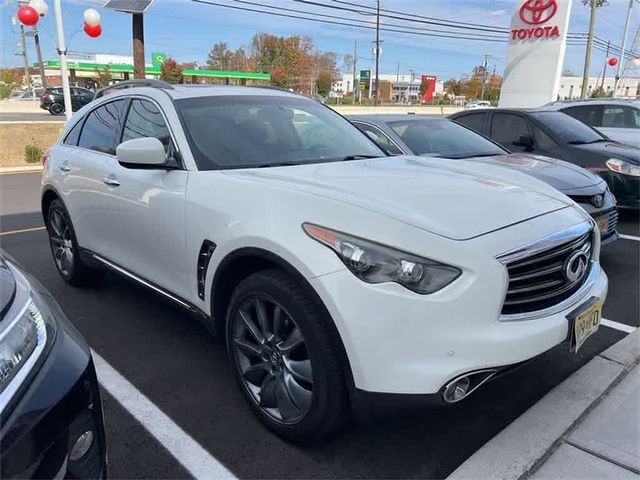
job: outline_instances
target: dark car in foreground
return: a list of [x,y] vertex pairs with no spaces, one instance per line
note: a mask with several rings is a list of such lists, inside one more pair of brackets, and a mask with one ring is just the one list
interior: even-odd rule
[[465,160],[507,167],[530,175],[552,186],[570,197],[591,215],[599,226],[603,244],[612,242],[618,238],[616,230],[618,215],[615,199],[608,189],[603,179],[584,169],[563,161],[538,155],[522,153],[511,153],[499,145],[466,127],[445,118],[433,116],[398,115],[349,116],[351,121],[377,144],[391,155],[402,155],[406,154],[441,158],[448,160]]
[[[61,87],[49,87],[51,88],[46,88],[40,97],[40,108],[48,111],[53,115],[61,115],[65,113],[65,108],[64,104],[63,91]],[[94,94],[93,92],[87,89],[79,87],[70,87],[72,110],[76,111],[89,103],[93,100]]]
[[101,398],[90,351],[85,341],[70,323],[46,289],[0,250],[0,478],[106,478],[106,451]]
[[459,112],[449,117],[453,120],[470,128],[490,138],[510,151],[532,153],[560,159],[588,169],[603,177],[617,200],[619,207],[640,209],[640,149],[615,142],[593,128],[566,114],[543,107],[539,109],[520,110],[516,109],[497,109],[482,111]]

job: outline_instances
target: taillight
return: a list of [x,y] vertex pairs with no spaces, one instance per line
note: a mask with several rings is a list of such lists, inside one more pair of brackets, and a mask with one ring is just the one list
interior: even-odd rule
[[49,93],[47,92],[45,92],[41,94],[41,98],[45,98],[49,97]]

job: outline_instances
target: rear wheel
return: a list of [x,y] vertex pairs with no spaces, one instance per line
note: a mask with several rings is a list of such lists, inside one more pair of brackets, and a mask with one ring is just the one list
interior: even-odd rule
[[240,284],[233,293],[227,317],[227,344],[239,385],[250,406],[265,425],[279,435],[289,440],[304,443],[318,440],[338,427],[345,418],[347,406],[347,395],[337,342],[326,314],[291,277],[278,270],[270,270],[252,274]]
[[80,256],[80,252],[70,218],[63,204],[59,199],[54,199],[50,205],[47,216],[47,228],[51,250],[56,267],[62,278],[68,283],[75,286],[95,285],[104,277],[104,270],[92,268],[85,264]]
[[55,115],[53,116],[58,116],[63,114],[65,110],[64,105],[63,105],[59,103],[54,103],[50,105],[49,110],[50,114]]

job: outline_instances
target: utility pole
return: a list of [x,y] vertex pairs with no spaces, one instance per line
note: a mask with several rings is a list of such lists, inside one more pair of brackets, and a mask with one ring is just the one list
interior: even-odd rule
[[617,66],[615,78],[614,82],[613,95],[614,99],[617,95],[617,90],[620,79],[622,65],[625,61],[626,39],[627,39],[630,22],[633,5],[634,0],[629,0],[629,2],[626,19],[622,42],[621,49],[621,54]]
[[586,50],[584,68],[582,85],[581,94],[581,98],[584,99],[586,98],[588,89],[588,84],[590,73],[590,62],[592,50],[595,25],[597,4],[598,0],[591,0],[591,11],[587,46]]
[[29,71],[29,64],[27,51],[26,44],[24,27],[22,23],[20,23],[20,39],[23,59],[24,75],[24,79],[23,83],[30,85],[31,83]]
[[47,84],[41,49],[39,35],[37,27],[33,26],[33,34],[35,43],[37,59],[38,61],[41,78],[42,87],[47,89]]
[[353,66],[353,82],[352,86],[353,86],[352,104],[355,105],[356,103],[356,93],[360,94],[359,93],[359,78],[357,75],[357,40],[354,40]]
[[375,43],[376,47],[375,56],[375,105],[379,105],[379,69],[380,47],[380,0],[377,0],[376,21],[376,39]]
[[408,93],[408,103],[411,104],[411,99],[413,82],[415,71],[414,69],[410,69],[409,71],[411,75],[410,76],[409,86]]
[[68,73],[66,57],[67,53],[64,36],[63,24],[61,6],[61,0],[54,0],[54,4],[57,38],[57,49],[60,60],[60,70],[66,119],[69,120],[72,115],[72,108]]
[[485,53],[484,57],[483,66],[483,76],[480,100],[484,100],[485,91],[486,83],[488,75],[488,60],[489,54]]
[[605,81],[607,67],[608,65],[608,61],[610,50],[610,39],[607,43],[606,53],[605,55],[603,71],[601,82],[601,89],[604,89],[604,85]]
[[142,13],[133,13],[132,16],[133,50],[134,70],[134,79],[146,79],[145,70],[144,34],[144,18]]

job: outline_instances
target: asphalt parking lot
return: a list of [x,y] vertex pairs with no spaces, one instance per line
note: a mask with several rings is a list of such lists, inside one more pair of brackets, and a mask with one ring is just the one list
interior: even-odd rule
[[[603,325],[576,356],[569,354],[563,346],[550,351],[516,371],[487,385],[461,404],[445,408],[400,404],[371,405],[354,423],[321,444],[309,447],[292,446],[272,435],[252,416],[233,380],[223,345],[211,338],[197,320],[174,305],[123,278],[109,273],[99,287],[78,290],[65,284],[57,274],[39,212],[39,173],[0,176],[0,246],[32,273],[51,291],[73,324],[84,335],[93,350],[163,414],[171,425],[156,422],[155,438],[148,429],[156,417],[123,407],[116,399],[127,395],[122,386],[105,385],[104,396],[110,475],[115,478],[165,478],[188,477],[193,463],[198,461],[194,445],[201,448],[238,478],[444,478],[481,446],[553,388],[598,353],[625,336],[624,326],[640,327],[640,226],[637,213],[623,213],[618,230],[626,237],[603,249],[602,263],[611,281],[603,317],[623,325],[613,329]],[[178,445],[157,430],[166,427],[194,442]]]

